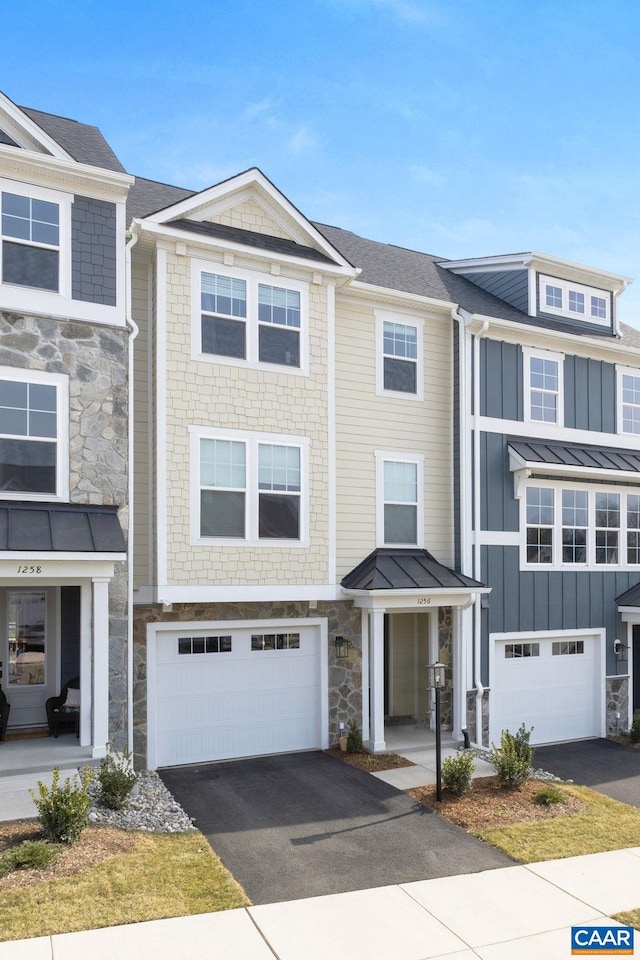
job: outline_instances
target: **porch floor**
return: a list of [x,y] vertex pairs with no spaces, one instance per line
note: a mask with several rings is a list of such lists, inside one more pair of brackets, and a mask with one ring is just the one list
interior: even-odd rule
[[[414,763],[414,767],[404,767],[378,773],[372,775],[402,790],[435,784],[437,777],[435,732],[429,729],[422,723],[401,724],[385,724],[385,740],[387,750],[398,754]],[[461,743],[454,740],[449,731],[442,731],[441,743],[442,749],[442,760],[457,753]],[[473,778],[493,775],[495,771],[491,765],[485,761],[476,758]]]
[[92,762],[92,746],[80,747],[74,732],[60,733],[58,739],[48,736],[39,738],[4,741],[0,742],[0,777],[46,772],[51,772],[55,766],[62,770],[75,767]]

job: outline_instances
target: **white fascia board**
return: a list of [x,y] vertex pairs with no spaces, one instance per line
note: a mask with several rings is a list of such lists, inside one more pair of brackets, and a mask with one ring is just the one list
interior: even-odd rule
[[560,268],[562,274],[578,282],[584,277],[587,284],[594,286],[603,287],[614,292],[619,292],[623,290],[633,282],[633,278],[620,275],[586,265],[562,259],[537,251],[531,254],[531,268],[545,272]]
[[286,213],[311,240],[327,255],[337,260],[344,267],[353,268],[343,256],[277,188],[256,168],[252,168],[240,174],[200,192],[150,216],[149,221],[156,223],[165,223],[170,220],[182,217],[196,209],[201,209],[215,203],[227,195],[247,187],[256,186],[263,190],[275,205],[283,209]]
[[525,253],[491,256],[492,257],[471,258],[460,260],[436,261],[437,265],[442,268],[456,273],[483,272],[491,272],[503,270],[528,268],[531,258],[536,255],[529,252]]
[[349,294],[354,292],[360,294],[363,300],[369,301],[373,299],[396,303],[400,301],[423,309],[430,308],[445,314],[447,319],[451,319],[452,311],[459,311],[459,305],[450,301],[444,301],[422,295],[405,292],[399,289],[383,287],[354,279],[343,292]]
[[74,561],[91,563],[95,561],[115,562],[127,560],[127,552],[95,552],[87,553],[71,551],[23,551],[13,550],[11,551],[0,551],[0,561],[14,560],[16,564],[23,563],[31,563],[39,561],[45,561],[53,563],[60,561]]
[[473,603],[480,594],[487,594],[491,592],[491,587],[479,586],[471,588],[444,588],[393,590],[389,589],[373,590],[361,590],[342,588],[343,596],[352,599],[356,607],[369,610],[398,610],[418,612],[426,612],[441,606],[465,607]]
[[50,186],[53,179],[62,184],[67,189],[76,193],[86,193],[93,197],[103,195],[108,198],[125,200],[130,187],[135,181],[135,177],[128,174],[104,169],[65,158],[60,158],[36,154],[29,154],[8,146],[0,145],[0,162],[4,176],[13,177],[24,182],[37,183]]
[[0,93],[0,118],[4,131],[25,149],[32,149],[36,145],[52,154],[55,158],[72,160],[73,158],[33,120],[26,114],[4,94]]
[[640,607],[628,606],[618,606],[618,612],[623,622],[632,623],[640,623]]
[[187,244],[189,249],[207,250],[212,249],[235,253],[256,260],[291,264],[308,272],[343,277],[348,280],[360,272],[349,265],[344,266],[310,260],[306,258],[247,245],[223,238],[211,237],[200,234],[196,235],[186,230],[170,225],[155,224],[148,219],[134,219],[131,223],[130,231],[151,236],[157,239],[174,244],[178,242]]
[[[537,475],[559,477],[570,477],[576,479],[580,477],[591,480],[597,479],[606,482],[623,480],[636,487],[640,487],[640,473],[632,471],[627,471],[580,466],[527,461],[526,468],[529,477],[534,480]],[[512,471],[517,471],[519,467],[509,466]]]
[[273,601],[279,602],[294,601],[335,601],[343,598],[337,585],[332,584],[320,585],[241,585],[174,586],[150,586],[142,587],[135,591],[133,597],[134,604],[162,603],[166,605],[176,603],[227,603]]

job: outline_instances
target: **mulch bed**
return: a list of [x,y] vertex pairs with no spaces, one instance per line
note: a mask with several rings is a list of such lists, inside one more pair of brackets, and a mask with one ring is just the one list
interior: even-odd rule
[[327,750],[326,753],[339,759],[348,764],[366,772],[373,773],[381,772],[402,767],[415,766],[413,762],[393,753],[375,754],[364,752],[352,753],[342,752],[339,747],[334,747]]
[[519,789],[504,788],[496,776],[474,779],[469,793],[459,799],[444,790],[442,803],[437,802],[435,785],[411,789],[407,792],[417,801],[435,811],[450,821],[472,833],[477,833],[518,823],[542,821],[583,812],[587,805],[578,798],[563,792],[566,802],[544,806],[534,802],[535,795],[545,785],[542,781],[529,780]]

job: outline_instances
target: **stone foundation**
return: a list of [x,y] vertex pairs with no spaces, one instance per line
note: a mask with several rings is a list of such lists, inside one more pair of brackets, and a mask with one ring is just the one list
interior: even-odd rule
[[[628,730],[629,702],[629,676],[616,676],[606,678],[606,735],[615,735]],[[615,716],[619,713],[619,718]]]
[[489,689],[485,687],[482,697],[482,713],[481,722],[480,739],[478,739],[478,732],[476,710],[476,689],[466,691],[466,705],[467,729],[471,742],[485,747],[489,747]]

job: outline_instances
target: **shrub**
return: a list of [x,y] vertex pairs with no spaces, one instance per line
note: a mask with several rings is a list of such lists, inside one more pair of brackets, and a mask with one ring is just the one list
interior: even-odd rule
[[566,803],[566,799],[562,792],[556,787],[552,785],[546,785],[537,791],[534,796],[534,803],[548,807],[554,804],[561,803]]
[[27,840],[6,852],[0,860],[0,877],[14,870],[34,868],[42,869],[49,865],[57,854],[56,848],[45,841],[40,840],[32,841]]
[[632,742],[636,743],[640,741],[640,711],[636,711],[633,716],[632,724],[629,731],[629,736]]
[[45,839],[58,843],[72,843],[76,841],[87,824],[89,811],[92,804],[87,790],[92,778],[91,768],[85,767],[80,779],[76,776],[72,779],[68,778],[60,786],[60,770],[56,767],[53,772],[52,784],[50,788],[40,780],[38,784],[38,792],[30,791],[37,809]]
[[500,781],[505,785],[512,788],[520,787],[530,777],[532,770],[532,763],[534,751],[529,742],[533,728],[527,731],[523,722],[515,736],[507,730],[502,731],[500,747],[492,745],[491,762]]
[[475,764],[473,755],[468,752],[460,752],[453,756],[449,757],[445,759],[442,765],[442,780],[446,788],[455,796],[463,796],[470,790]]
[[138,777],[133,770],[131,754],[127,751],[119,752],[112,749],[111,744],[107,744],[107,754],[101,761],[97,778],[99,786],[99,802],[112,810],[118,810],[123,807]]
[[349,727],[347,738],[347,753],[358,753],[364,751],[364,746],[360,730],[355,722],[356,721],[351,721]]

